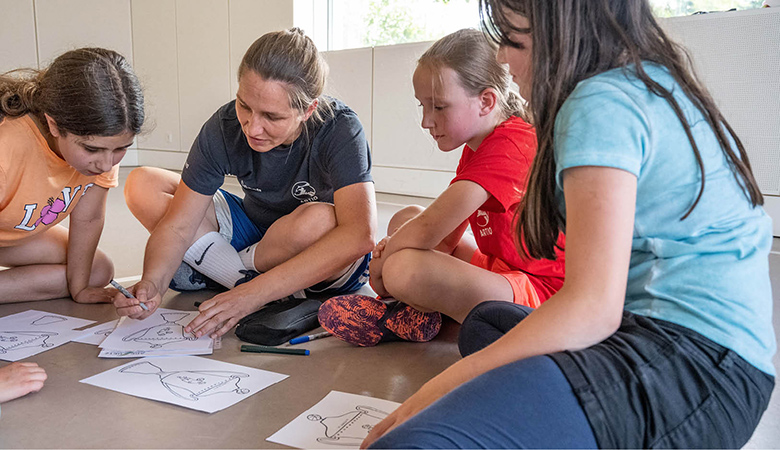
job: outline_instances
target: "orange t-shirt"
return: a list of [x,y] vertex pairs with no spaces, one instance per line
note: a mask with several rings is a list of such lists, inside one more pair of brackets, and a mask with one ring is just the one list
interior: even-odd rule
[[0,246],[4,247],[16,245],[22,241],[42,232],[59,223],[73,211],[82,195],[94,184],[106,188],[116,187],[118,183],[118,164],[109,171],[98,176],[86,176],[81,174],[54,153],[30,116],[26,115],[15,118],[6,118],[0,121]]

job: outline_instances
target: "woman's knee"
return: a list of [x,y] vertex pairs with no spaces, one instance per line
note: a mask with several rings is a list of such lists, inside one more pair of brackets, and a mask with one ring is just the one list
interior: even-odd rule
[[289,220],[285,221],[285,228],[292,239],[299,239],[312,242],[307,242],[309,245],[318,240],[337,226],[334,206],[330,203],[318,202],[304,204],[295,209],[288,217]]

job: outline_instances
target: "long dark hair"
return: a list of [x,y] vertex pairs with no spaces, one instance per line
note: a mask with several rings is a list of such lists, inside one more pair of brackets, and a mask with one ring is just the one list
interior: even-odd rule
[[41,124],[46,125],[44,113],[52,117],[61,131],[81,136],[113,136],[128,131],[139,134],[144,121],[144,99],[140,84],[130,65],[123,56],[114,51],[100,48],[81,48],[64,53],[57,58],[45,70],[21,69],[0,75],[0,121],[4,116],[15,117],[30,113],[36,116]]
[[[534,124],[537,130],[538,148],[531,172],[517,227],[531,257],[554,259],[554,249],[559,230],[564,230],[565,223],[555,198],[555,164],[553,150],[553,136],[555,119],[563,103],[580,81],[611,69],[633,65],[633,71],[652,93],[666,100],[676,113],[687,134],[700,170],[701,186],[697,197],[681,220],[685,219],[697,205],[704,191],[705,175],[700,152],[678,102],[670,92],[647,75],[642,64],[648,61],[666,67],[695,107],[701,112],[715,134],[738,183],[753,206],[763,204],[763,197],[754,178],[744,146],[720,112],[709,93],[696,78],[686,51],[668,38],[656,21],[647,0],[480,0],[480,15],[487,34],[500,45],[515,46],[508,36],[511,32],[530,34],[533,42],[532,59],[534,79],[530,103]],[[530,21],[530,29],[516,29],[506,15],[507,11],[522,15]],[[729,135],[734,141],[738,155],[730,144]]]

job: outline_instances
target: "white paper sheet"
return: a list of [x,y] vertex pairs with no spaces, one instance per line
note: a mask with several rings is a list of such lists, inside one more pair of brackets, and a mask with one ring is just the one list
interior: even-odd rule
[[247,398],[265,388],[285,379],[287,375],[237,365],[193,356],[180,356],[164,358],[146,358],[126,364],[85,379],[80,382],[135,396],[156,400],[210,413],[218,411]]
[[76,339],[73,341],[87,344],[98,345],[113,331],[116,326],[118,319],[112,321],[96,325],[87,329],[81,331],[84,333]]
[[325,398],[268,438],[267,441],[304,449],[328,449],[350,447],[357,448],[373,427],[398,407],[400,403],[353,394],[336,391],[331,391]]
[[24,312],[0,318],[0,359],[8,361],[17,361],[56,347],[71,341],[81,335],[82,331],[74,331],[72,329],[95,323],[94,321],[35,310],[29,310]]
[[190,333],[185,333],[184,328],[191,320],[199,314],[197,311],[181,311],[162,308],[158,308],[152,315],[143,320],[136,320],[125,317],[121,318],[114,331],[110,334],[100,343],[100,347],[117,351],[156,350],[193,350],[191,354],[208,350],[213,347],[212,339],[206,335],[197,338]]
[[130,358],[153,357],[164,357],[190,355],[209,355],[213,354],[213,349],[195,350],[186,349],[182,350],[172,350],[168,351],[164,350],[121,350],[107,349],[103,348],[98,355],[98,357],[103,358]]

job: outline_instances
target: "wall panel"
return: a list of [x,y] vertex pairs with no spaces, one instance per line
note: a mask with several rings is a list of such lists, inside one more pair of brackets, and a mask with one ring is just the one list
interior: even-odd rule
[[274,0],[229,0],[230,63],[231,96],[235,94],[238,88],[237,71],[242,58],[245,52],[254,41],[265,33],[293,27],[293,2],[289,0],[284,1]]
[[19,68],[38,68],[33,0],[0,0],[0,10],[6,18],[0,27],[0,73]]
[[327,81],[325,93],[342,101],[352,108],[357,114],[363,126],[367,139],[371,145],[372,139],[372,112],[373,94],[372,90],[373,68],[373,48],[363,48],[322,53],[329,66],[329,76]]
[[177,151],[181,148],[179,105],[178,60],[176,25],[176,0],[132,0],[132,23],[135,70],[144,87],[148,133],[138,137],[138,147],[146,149],[155,149]]
[[178,62],[179,84],[179,107],[181,122],[181,152],[188,152],[203,123],[222,105],[231,99],[230,86],[229,36],[228,21],[228,0],[176,0]]
[[34,4],[36,17],[39,55],[39,64],[44,67],[54,58],[65,51],[84,46],[96,46],[118,51],[132,63],[132,41],[130,0],[36,0]]

